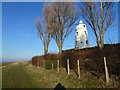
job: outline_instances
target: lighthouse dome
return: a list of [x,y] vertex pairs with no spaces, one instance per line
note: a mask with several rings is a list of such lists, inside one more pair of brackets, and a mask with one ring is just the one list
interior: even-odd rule
[[83,21],[81,19],[79,23],[83,23]]
[[86,25],[84,24],[82,20],[80,20],[78,25],[76,26],[76,30],[81,29],[86,29]]

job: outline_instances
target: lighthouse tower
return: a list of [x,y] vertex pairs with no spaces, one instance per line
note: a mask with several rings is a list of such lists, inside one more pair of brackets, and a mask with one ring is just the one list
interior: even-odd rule
[[88,32],[86,26],[81,19],[79,23],[76,27],[76,32],[75,45],[75,49],[82,49],[90,46],[88,38]]

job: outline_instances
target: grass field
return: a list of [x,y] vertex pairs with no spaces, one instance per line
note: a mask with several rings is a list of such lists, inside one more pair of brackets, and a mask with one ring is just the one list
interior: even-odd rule
[[93,76],[92,76],[88,73],[83,74],[81,75],[81,79],[78,79],[76,75],[71,73],[71,75],[67,75],[66,70],[64,68],[60,68],[60,72],[58,74],[56,70],[52,71],[51,70],[47,70],[41,67],[35,67],[31,65],[25,64],[16,64],[12,63],[10,64],[6,64],[2,69],[2,87],[5,88],[55,88],[58,83],[60,83],[66,88],[91,88],[102,87],[97,83],[99,82],[97,78]]

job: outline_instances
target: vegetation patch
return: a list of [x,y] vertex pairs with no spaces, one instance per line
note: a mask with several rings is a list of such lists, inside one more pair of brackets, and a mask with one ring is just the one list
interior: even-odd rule
[[52,69],[56,69],[57,67],[57,66],[53,61],[49,61],[45,63],[45,69],[49,70]]

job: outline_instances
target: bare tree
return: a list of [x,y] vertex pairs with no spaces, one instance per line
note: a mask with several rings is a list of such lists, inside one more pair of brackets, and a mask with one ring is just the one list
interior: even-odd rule
[[45,20],[44,19],[40,22],[39,18],[37,18],[36,21],[36,26],[38,30],[38,34],[44,46],[44,54],[47,54],[48,52],[49,43],[50,43],[52,37],[51,36],[50,32],[49,31],[49,27],[47,25]]
[[50,42],[52,38],[51,32],[50,27],[51,29],[50,22],[49,24],[51,17],[50,19],[51,14],[50,16],[51,12],[50,14],[52,7],[51,9],[51,4],[50,3],[44,4],[43,11],[43,19],[41,19],[41,22],[39,18],[36,19],[36,26],[38,30],[38,34],[44,46],[44,54],[47,54],[48,53],[48,49]]
[[90,26],[93,30],[96,37],[96,41],[98,46],[101,48],[104,46],[104,35],[106,31],[112,24],[114,20],[113,5],[115,4],[112,2],[105,2],[99,1],[101,2],[82,2],[81,8],[80,6],[82,16],[85,20]]
[[52,37],[53,37],[56,42],[59,49],[59,53],[62,53],[62,49],[65,38],[71,33],[73,29],[72,27],[75,22],[78,18],[77,7],[75,3],[61,2],[54,2],[52,3],[51,4],[51,9],[49,7],[47,11],[51,10],[45,14],[49,15],[49,18],[46,18],[50,27]]

